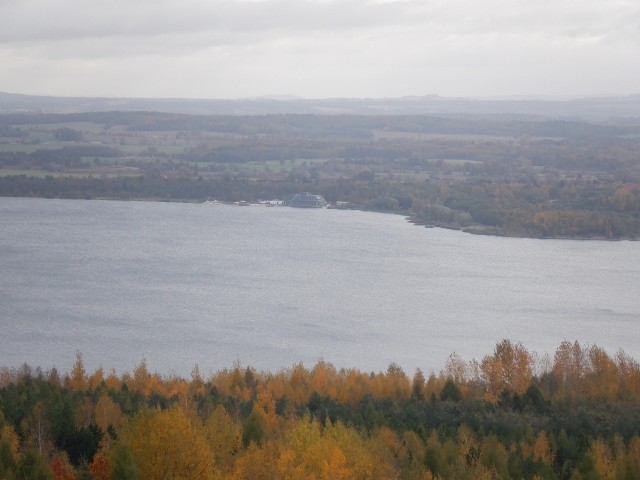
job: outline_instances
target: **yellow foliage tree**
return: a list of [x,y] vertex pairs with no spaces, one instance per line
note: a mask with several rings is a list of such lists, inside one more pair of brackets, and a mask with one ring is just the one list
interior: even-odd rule
[[272,394],[261,385],[258,385],[255,403],[259,406],[264,413],[265,425],[267,429],[272,432],[275,431],[278,425],[278,418],[276,412],[276,404]]
[[305,468],[296,461],[296,454],[292,449],[284,447],[280,452],[276,463],[277,469],[277,478],[284,480],[296,480],[307,477],[306,476]]
[[621,350],[615,354],[615,360],[621,380],[618,392],[618,395],[623,398],[631,396],[640,396],[640,364],[634,359],[623,351]]
[[355,369],[350,369],[346,370],[341,370],[341,379],[340,386],[337,393],[337,400],[343,403],[354,406],[368,393],[371,393],[370,377]]
[[[347,427],[339,421],[333,424],[327,423],[323,430],[323,436],[327,437],[334,444],[341,449],[347,460],[347,466],[352,472],[353,478],[362,479],[377,479],[381,480],[394,479],[397,477],[397,472],[392,465],[387,465],[379,453],[380,443],[376,437],[369,438],[353,428]],[[400,451],[403,449],[396,444]],[[395,443],[392,437],[391,442]]]
[[227,472],[233,467],[234,459],[240,450],[242,444],[241,439],[241,429],[237,421],[232,420],[223,406],[219,405],[206,421],[204,427],[205,433],[209,446],[213,453],[215,461],[216,468]]
[[596,346],[591,346],[587,352],[589,371],[587,377],[589,385],[590,395],[601,400],[614,400],[618,392],[620,381],[617,367],[612,358],[608,355],[604,349]]
[[102,368],[103,367],[99,367],[92,375],[88,377],[87,382],[89,390],[96,390],[100,386],[104,379],[104,372]]
[[615,479],[616,467],[616,459],[614,453],[602,439],[596,439],[591,445],[589,452],[593,461],[594,468],[601,479],[606,480],[611,480]]
[[95,407],[91,398],[87,397],[84,397],[78,406],[75,413],[75,422],[78,427],[87,427],[95,421],[94,415]]
[[312,370],[309,381],[309,388],[311,392],[316,392],[321,395],[336,398],[338,390],[337,389],[337,372],[334,366],[323,361],[319,361]]
[[544,431],[540,431],[537,436],[531,450],[531,457],[534,462],[540,461],[548,465],[551,465],[554,459],[554,454],[553,452],[547,436]]
[[404,433],[404,441],[405,447],[407,451],[407,455],[410,457],[410,461],[415,463],[419,465],[423,465],[425,458],[425,452],[424,443],[416,433],[412,431],[408,431]]
[[120,425],[122,420],[122,413],[120,407],[104,392],[100,397],[95,407],[94,414],[96,424],[105,432],[110,425],[117,429]]
[[497,478],[508,478],[508,452],[504,446],[493,433],[482,440],[481,449],[480,460],[484,467],[490,470],[494,470],[499,477]]
[[121,382],[116,373],[115,369],[111,368],[105,380],[105,386],[109,389],[117,390],[121,387]]
[[192,422],[182,409],[175,407],[169,410],[151,410],[138,413],[130,423],[121,430],[120,441],[129,448],[133,460],[140,472],[142,480],[208,479],[213,477],[213,455],[207,443],[202,427]]
[[484,357],[480,365],[480,369],[489,388],[490,398],[495,399],[503,389],[508,388],[520,394],[524,393],[530,383],[533,372],[533,357],[520,343],[514,344],[505,339],[496,345],[493,355]]
[[628,449],[626,457],[626,461],[628,469],[633,472],[640,472],[640,436],[636,436],[632,437],[629,443]]
[[308,371],[304,367],[300,362],[292,367],[289,372],[289,379],[290,391],[287,397],[297,404],[303,404],[308,402],[311,393],[308,387],[310,375]]
[[251,443],[249,447],[237,461],[233,473],[223,478],[230,480],[271,480],[283,478],[296,479],[308,479],[304,476],[293,477],[280,476],[278,472],[278,462],[279,456],[276,447],[271,442],[261,446],[255,443]]
[[88,385],[88,381],[86,371],[84,365],[83,357],[81,353],[77,351],[75,362],[71,372],[68,385],[70,389],[78,391],[85,390]]
[[15,431],[11,426],[6,424],[2,410],[0,410],[0,479],[4,476],[8,478],[12,478],[11,476],[17,467],[19,455],[19,439]]
[[468,377],[467,366],[466,362],[456,353],[454,352],[447,358],[443,372],[445,378],[449,378],[453,380],[456,384],[462,384],[466,381]]
[[347,427],[338,422],[334,424],[329,423],[323,427],[314,419],[304,418],[292,423],[283,437],[281,450],[277,459],[278,473],[277,478],[302,478],[311,480],[330,479],[345,479],[349,478],[379,480],[391,479],[397,477],[392,465],[387,465],[381,454],[381,449],[387,441],[403,453],[403,448],[394,433],[390,431],[383,432],[381,436],[369,439],[364,437],[355,430]]
[[235,397],[244,402],[250,401],[253,397],[253,386],[252,384],[255,380],[255,373],[252,369],[248,368],[243,371],[239,363],[235,363],[233,370],[224,369],[216,373],[211,379],[211,381],[222,395]]
[[319,480],[341,480],[351,478],[352,471],[346,466],[347,461],[345,456],[341,449],[335,446],[329,446],[320,466],[320,471]]
[[573,343],[567,341],[563,341],[555,352],[552,374],[559,385],[559,391],[555,394],[560,397],[577,397],[584,393],[583,379],[587,372],[587,361],[585,351],[577,341]]
[[170,392],[165,391],[165,386],[169,386],[173,383],[169,381],[164,382],[160,375],[156,373],[150,373],[145,359],[143,359],[134,370],[133,376],[130,380],[130,390],[141,393],[147,397],[155,393],[165,394],[165,396],[173,396]]
[[465,458],[465,461],[471,466],[475,466],[478,462],[479,444],[472,431],[467,425],[461,425],[458,429],[458,450],[461,457]]
[[394,432],[388,428],[384,427],[378,430],[371,438],[371,442],[373,445],[373,452],[378,460],[395,471],[399,471],[402,466],[407,462],[407,450]]

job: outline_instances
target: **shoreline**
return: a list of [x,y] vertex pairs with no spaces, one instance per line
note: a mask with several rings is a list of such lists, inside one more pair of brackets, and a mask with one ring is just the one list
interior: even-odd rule
[[[326,208],[334,210],[354,210],[403,216],[406,221],[418,227],[429,228],[441,228],[474,235],[513,238],[522,238],[540,240],[566,240],[615,242],[620,241],[630,241],[634,242],[640,240],[638,237],[620,237],[610,238],[603,236],[533,236],[506,232],[498,228],[479,224],[462,227],[455,225],[449,225],[445,223],[426,223],[417,219],[408,212],[396,212],[354,207],[338,208],[329,204]],[[206,204],[238,205],[238,201],[187,199],[167,199],[156,197],[138,197],[132,198],[110,197],[101,197],[83,198],[32,196],[14,195],[0,195],[0,198],[37,198],[51,200],[86,200],[109,201],[138,202],[181,203]],[[249,201],[249,205],[264,206],[260,201]]]
[[595,236],[591,237],[585,236],[542,236],[522,235],[514,233],[510,234],[496,227],[486,226],[479,224],[463,227],[456,226],[439,223],[427,224],[421,221],[417,220],[410,216],[405,216],[408,222],[420,227],[427,228],[442,228],[452,230],[459,231],[473,235],[512,238],[522,238],[540,240],[567,240],[590,241],[638,241],[638,237],[624,237],[608,238],[604,236]]

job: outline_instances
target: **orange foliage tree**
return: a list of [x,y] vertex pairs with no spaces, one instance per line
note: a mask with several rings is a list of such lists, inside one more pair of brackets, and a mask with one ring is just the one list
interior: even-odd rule
[[524,393],[531,381],[533,374],[533,358],[529,352],[519,343],[515,344],[505,339],[497,344],[492,355],[484,357],[480,365],[481,370],[491,398],[495,399],[500,392],[508,388],[520,394]]
[[89,466],[89,469],[95,480],[109,480],[111,471],[108,459],[106,455],[102,452],[98,452]]
[[66,459],[56,458],[51,462],[49,466],[52,471],[54,475],[54,480],[75,480],[75,477],[73,473],[73,469]]

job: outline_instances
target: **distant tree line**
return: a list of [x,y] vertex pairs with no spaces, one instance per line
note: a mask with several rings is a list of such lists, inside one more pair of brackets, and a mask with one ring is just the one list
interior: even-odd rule
[[605,124],[597,124],[574,120],[558,120],[541,117],[507,118],[497,115],[332,115],[296,114],[244,115],[189,115],[154,112],[120,112],[115,111],[62,114],[0,114],[0,125],[29,125],[77,122],[90,122],[107,125],[123,125],[132,131],[200,131],[233,133],[245,135],[266,135],[315,138],[325,137],[373,138],[371,132],[377,130],[419,133],[495,135],[502,136],[565,137],[621,136],[637,134],[639,126],[636,122],[622,121]]
[[0,168],[27,169],[42,169],[52,171],[58,171],[65,168],[72,168],[81,165],[86,166],[90,165],[82,157],[108,157],[115,158],[122,157],[123,153],[117,149],[109,146],[99,145],[69,145],[59,149],[39,149],[31,153],[22,152],[0,151]]
[[[0,170],[13,170],[0,179],[0,195],[75,198],[101,198],[203,201],[209,198],[230,201],[282,198],[307,189],[322,195],[331,203],[407,215],[416,223],[466,229],[478,233],[532,237],[637,238],[640,234],[640,125],[633,121],[620,121],[604,125],[573,121],[490,117],[269,115],[265,116],[194,116],[147,112],[108,112],[64,115],[1,115],[0,124],[10,134],[19,132],[22,143],[28,140],[31,127],[35,129],[37,141],[44,125],[63,143],[54,148],[0,149]],[[96,130],[86,133],[59,124],[76,125],[91,121],[102,125],[102,145],[90,141]]]
[[402,184],[381,180],[362,180],[358,177],[333,181],[315,180],[310,177],[291,175],[279,181],[272,181],[225,175],[214,178],[148,175],[132,177],[37,177],[19,175],[0,177],[0,196],[29,196],[49,198],[108,199],[143,199],[173,201],[204,201],[211,198],[231,202],[243,200],[252,201],[287,198],[294,193],[309,190],[322,195],[330,202],[348,202],[348,206],[408,215],[418,224],[430,224],[458,229],[471,228],[474,233],[535,237],[634,238],[640,237],[640,187],[632,185],[611,185],[606,188],[570,183],[529,187],[517,184],[496,184],[488,182],[450,185],[444,182],[420,184],[406,182]]
[[82,141],[84,137],[82,132],[77,130],[65,127],[54,130],[53,133],[55,138],[62,141],[71,141],[75,142]]

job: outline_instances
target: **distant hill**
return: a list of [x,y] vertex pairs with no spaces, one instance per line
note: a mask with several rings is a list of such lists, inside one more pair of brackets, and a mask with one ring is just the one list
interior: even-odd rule
[[234,115],[301,114],[414,115],[486,115],[520,119],[538,117],[606,122],[617,119],[640,118],[640,96],[583,98],[573,99],[482,99],[442,97],[435,95],[374,99],[306,99],[283,95],[231,100],[213,99],[163,99],[35,96],[0,92],[0,114],[21,112],[48,113],[98,112],[111,111],[152,111],[185,114],[210,115]]

